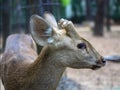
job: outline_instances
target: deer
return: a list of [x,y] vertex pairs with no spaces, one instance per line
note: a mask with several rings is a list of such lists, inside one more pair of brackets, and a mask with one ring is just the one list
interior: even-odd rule
[[[40,16],[35,14],[30,17],[30,30],[31,34],[13,34],[7,37],[5,50],[0,61],[0,77],[6,90],[56,90],[57,87],[62,75],[67,67],[79,69],[90,69],[95,70],[99,69],[104,66],[106,62],[103,57],[97,51],[87,40],[80,36],[73,23],[70,21],[62,18],[57,22],[53,15],[49,13],[45,13],[43,18]],[[39,46],[43,46],[42,50],[41,50],[40,54],[37,54],[36,42]]]

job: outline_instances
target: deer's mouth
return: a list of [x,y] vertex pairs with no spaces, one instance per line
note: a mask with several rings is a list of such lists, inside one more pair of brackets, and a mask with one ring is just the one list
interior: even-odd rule
[[93,70],[97,70],[101,68],[102,66],[97,65],[93,65],[91,69]]
[[105,64],[104,62],[103,64],[93,65],[91,69],[93,70],[97,70],[106,65]]
[[107,61],[103,58],[102,57],[101,62],[97,62],[97,64],[92,66],[92,69],[95,70],[96,70],[104,66],[105,66],[106,62]]

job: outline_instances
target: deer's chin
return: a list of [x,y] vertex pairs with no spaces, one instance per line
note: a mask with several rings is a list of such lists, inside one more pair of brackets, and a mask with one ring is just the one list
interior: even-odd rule
[[101,68],[103,66],[99,66],[96,65],[92,66],[91,70],[92,69],[93,70],[97,70]]
[[93,70],[97,70],[103,67],[104,66],[106,65],[104,64],[100,64],[102,65],[93,65],[91,69]]

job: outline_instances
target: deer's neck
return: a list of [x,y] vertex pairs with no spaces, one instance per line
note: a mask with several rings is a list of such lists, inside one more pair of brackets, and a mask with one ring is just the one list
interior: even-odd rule
[[[38,57],[36,61],[31,65],[31,69],[28,69],[31,71],[27,73],[32,75],[28,75],[32,77],[32,81],[29,81],[34,83],[31,83],[31,87],[34,87],[36,88],[31,88],[33,89],[31,90],[35,89],[38,90],[37,88],[41,88],[41,90],[55,90],[63,73],[65,71],[65,67],[61,67],[61,66],[56,64],[56,60],[54,60],[59,58],[55,58],[53,54],[52,58],[51,56],[48,55],[50,55],[48,47],[45,47],[42,51],[42,52]],[[32,89],[30,88],[29,90],[30,90]],[[35,86],[32,86],[33,85]]]

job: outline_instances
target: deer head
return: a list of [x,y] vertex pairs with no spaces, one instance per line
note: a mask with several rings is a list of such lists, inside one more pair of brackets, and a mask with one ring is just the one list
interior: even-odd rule
[[2,60],[0,60],[0,77],[2,80],[4,84],[6,90],[55,90],[63,73],[64,72],[66,67],[79,68],[77,69],[84,68],[97,69],[105,65],[105,62],[103,58],[93,47],[88,41],[81,37],[75,28],[72,22],[64,19],[60,19],[58,25],[54,17],[50,14],[46,13],[43,18],[37,15],[33,15],[30,19],[30,29],[34,40],[41,46],[43,46],[43,48],[41,52],[38,56],[36,52],[36,48],[31,36],[22,34],[18,34],[12,35],[8,37],[5,51],[3,54]]
[[57,25],[57,23],[54,17],[50,14],[46,13],[43,18],[37,15],[33,15],[30,20],[30,26],[32,35],[35,41],[41,46],[45,46],[49,47],[50,52],[53,53],[50,55],[54,54],[54,56],[58,56],[59,59],[57,59],[56,63],[64,67],[81,68],[87,68],[96,69],[101,67],[105,65],[105,62],[103,58],[94,48],[88,41],[81,37],[75,28],[72,22],[64,19],[60,19],[60,20]]

